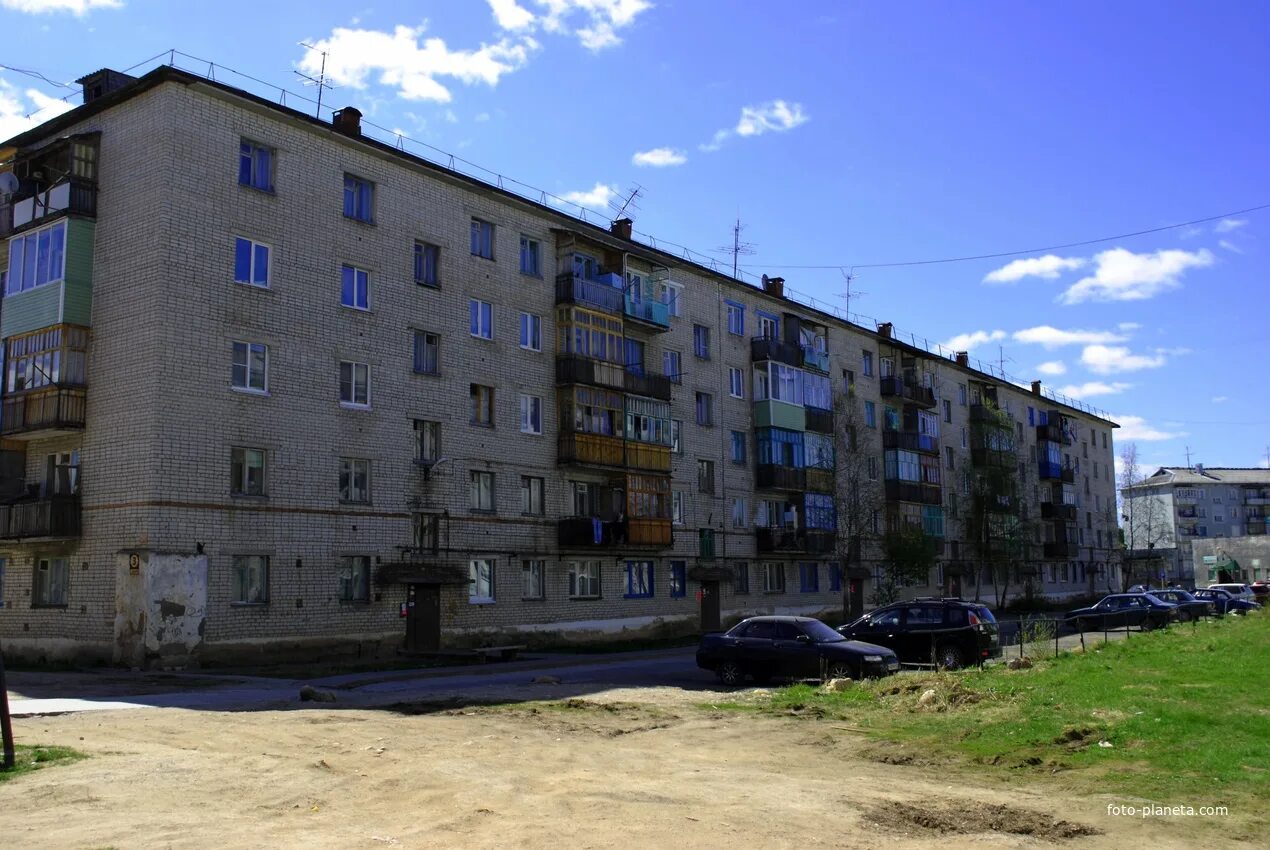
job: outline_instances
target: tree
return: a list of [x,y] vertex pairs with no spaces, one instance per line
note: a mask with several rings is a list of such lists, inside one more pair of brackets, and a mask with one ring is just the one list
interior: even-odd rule
[[1149,572],[1153,562],[1160,558],[1155,551],[1173,545],[1173,526],[1170,506],[1163,493],[1147,482],[1148,477],[1141,471],[1136,443],[1127,443],[1122,450],[1120,458],[1121,465],[1119,486],[1122,505],[1122,530],[1125,546],[1123,558],[1125,568],[1121,570],[1122,590],[1127,589],[1139,575],[1134,565],[1140,564]]
[[858,401],[853,390],[845,394],[835,394],[835,419],[834,440],[835,462],[836,553],[844,572],[842,585],[844,621],[851,617],[850,584],[849,575],[851,568],[864,564],[866,553],[874,556],[878,537],[876,516],[882,501],[879,469],[881,464],[875,429],[864,428]]
[[893,528],[888,530],[881,538],[881,568],[874,589],[874,604],[885,605],[896,601],[902,587],[925,582],[936,562],[937,546],[935,538],[928,536],[919,524],[901,521]]

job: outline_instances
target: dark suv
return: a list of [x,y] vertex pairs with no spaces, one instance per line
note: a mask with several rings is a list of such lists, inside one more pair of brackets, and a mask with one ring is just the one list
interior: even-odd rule
[[918,598],[910,601],[894,603],[874,611],[838,629],[845,637],[892,648],[903,663],[933,665],[949,669],[978,664],[984,659],[1001,656],[999,629],[994,616],[985,604],[957,599]]

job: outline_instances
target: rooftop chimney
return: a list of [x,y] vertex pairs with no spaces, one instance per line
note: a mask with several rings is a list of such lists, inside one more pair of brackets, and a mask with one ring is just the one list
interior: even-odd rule
[[632,236],[633,221],[629,218],[621,218],[611,222],[610,229],[611,233],[623,239],[630,240]]
[[968,351],[960,351],[955,353],[955,361],[958,366],[966,367],[968,368],[969,364]]
[[891,338],[893,334],[893,323],[888,322],[878,323],[878,334],[884,338]]
[[1031,382],[1031,392],[1035,395],[1040,396],[1042,393],[1042,382],[1039,380],[1035,380]]
[[123,87],[134,80],[135,78],[129,75],[109,69],[104,68],[79,78],[75,81],[82,85],[82,103],[87,104]]
[[355,138],[361,136],[361,121],[362,113],[354,107],[348,106],[334,112],[332,120],[333,128],[338,132]]
[[778,297],[783,297],[783,292],[784,278],[780,277],[769,277],[764,275],[762,279],[763,290]]

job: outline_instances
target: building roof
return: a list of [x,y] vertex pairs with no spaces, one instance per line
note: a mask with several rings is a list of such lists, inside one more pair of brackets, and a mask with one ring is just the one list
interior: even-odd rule
[[[167,82],[193,86],[207,86],[250,101],[291,120],[306,123],[330,134],[333,140],[351,144],[365,144],[387,156],[433,172],[440,176],[504,198],[519,205],[526,205],[561,222],[562,227],[611,243],[616,238],[625,250],[662,260],[668,268],[689,267],[698,274],[730,286],[746,288],[787,304],[792,311],[822,317],[826,324],[844,326],[873,337],[883,344],[905,348],[922,357],[943,362],[980,381],[1009,385],[1025,395],[1029,389],[1005,378],[982,371],[882,334],[879,330],[868,328],[788,297],[770,292],[683,257],[640,242],[615,236],[610,230],[576,218],[560,210],[467,174],[452,169],[365,135],[349,136],[334,130],[331,123],[239,88],[169,65],[162,65],[140,77],[31,129],[0,143],[0,150],[5,153],[47,140],[51,136]],[[1038,406],[1051,406],[1102,422],[1113,429],[1120,426],[1105,416],[1043,395],[1037,395]],[[101,69],[88,77],[110,69]]]
[[1209,486],[1217,484],[1236,485],[1253,485],[1270,486],[1270,468],[1228,468],[1197,466],[1195,467],[1161,467],[1151,475],[1131,487],[1121,488],[1169,486]]

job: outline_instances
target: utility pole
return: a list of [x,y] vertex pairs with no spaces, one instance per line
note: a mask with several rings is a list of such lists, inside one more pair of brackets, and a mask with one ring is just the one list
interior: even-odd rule
[[15,748],[9,704],[7,694],[7,687],[2,647],[0,650],[0,735],[3,745],[3,756],[2,769],[11,771],[15,764]]
[[1185,448],[1186,462],[1187,468],[1190,469],[1192,468],[1191,463],[1191,452],[1188,445]]

